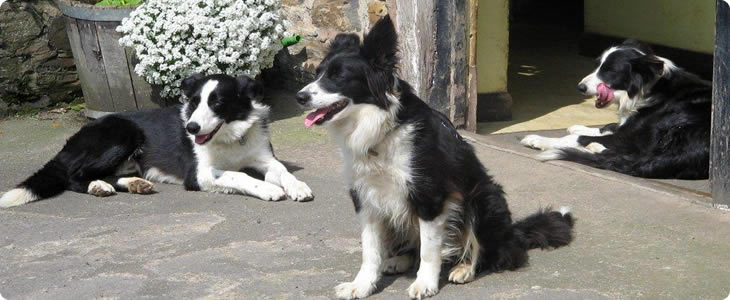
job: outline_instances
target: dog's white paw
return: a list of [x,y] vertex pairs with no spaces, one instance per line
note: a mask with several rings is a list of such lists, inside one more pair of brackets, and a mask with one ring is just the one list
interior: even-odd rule
[[252,195],[263,200],[270,201],[276,201],[284,199],[286,195],[283,189],[273,184],[266,182],[262,182],[257,185],[252,191]]
[[529,147],[537,149],[544,150],[544,137],[537,135],[527,135],[519,142],[522,144]]
[[128,177],[124,178],[120,178],[117,183],[126,187],[129,193],[144,194],[151,194],[154,188],[154,184],[147,180],[137,177]]
[[407,271],[412,267],[414,260],[413,255],[402,255],[398,256],[392,257],[383,262],[383,273],[391,275],[392,274],[398,274],[403,273]]
[[305,202],[306,201],[310,201],[314,198],[311,190],[306,183],[297,180],[293,180],[288,184],[283,187],[285,191],[289,198],[295,201]]
[[412,283],[408,289],[408,294],[411,299],[424,299],[433,296],[437,294],[439,290],[438,285],[438,280],[433,281],[431,280],[425,280],[420,277],[418,277],[415,282]]
[[599,128],[592,128],[582,125],[574,125],[567,129],[568,133],[573,135],[592,136],[600,136],[601,132]]
[[567,132],[570,134],[575,134],[582,135],[581,133],[586,131],[587,129],[591,129],[583,125],[574,125],[567,128]]
[[112,185],[102,180],[97,180],[90,182],[86,193],[99,197],[105,197],[110,196],[116,193],[116,191]]
[[451,269],[448,277],[449,281],[454,283],[461,284],[467,283],[473,281],[475,277],[474,271],[471,264],[458,264]]
[[375,284],[366,282],[358,282],[354,281],[340,284],[335,287],[335,291],[337,298],[342,299],[359,299],[367,297],[371,295],[376,288]]
[[607,148],[601,144],[596,142],[592,142],[584,148],[591,152],[597,154],[602,152],[606,150]]

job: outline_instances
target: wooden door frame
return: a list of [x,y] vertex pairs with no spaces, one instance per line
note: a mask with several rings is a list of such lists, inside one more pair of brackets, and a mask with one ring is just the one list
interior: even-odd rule
[[728,91],[730,87],[730,4],[724,0],[717,0],[716,35],[714,58],[712,126],[710,154],[710,175],[713,201],[714,207],[725,208],[730,207],[730,95]]

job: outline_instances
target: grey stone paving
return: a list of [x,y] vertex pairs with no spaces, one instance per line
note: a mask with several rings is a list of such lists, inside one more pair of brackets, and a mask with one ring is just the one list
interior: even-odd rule
[[[359,228],[340,173],[341,164],[337,151],[321,130],[304,130],[300,113],[284,104],[277,107],[279,119],[272,126],[276,155],[295,169],[294,175],[307,182],[317,195],[313,202],[266,202],[243,196],[185,192],[180,186],[157,184],[158,194],[144,196],[121,194],[104,199],[69,192],[52,199],[0,211],[0,294],[9,299],[165,298],[296,299],[332,299],[334,285],[353,278],[360,264]],[[519,218],[547,205],[572,207],[577,218],[576,241],[569,247],[551,251],[532,250],[530,266],[518,271],[484,276],[464,286],[445,283],[436,299],[723,299],[730,291],[730,213],[700,205],[707,200],[692,192],[683,192],[639,180],[581,168],[568,163],[542,163],[530,158],[528,152],[509,147],[515,138],[472,136],[480,159],[505,188],[513,214]],[[70,115],[56,120],[0,120],[0,191],[5,191],[33,172],[62,147],[64,140],[84,122]],[[404,275],[384,277],[373,299],[404,299],[415,272]]]

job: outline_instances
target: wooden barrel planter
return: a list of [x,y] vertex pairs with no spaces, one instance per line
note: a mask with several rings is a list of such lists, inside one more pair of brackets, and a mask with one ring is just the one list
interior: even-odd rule
[[159,95],[160,87],[152,86],[134,72],[134,67],[137,61],[133,50],[122,47],[118,42],[121,37],[121,33],[116,32],[116,27],[120,25],[121,20],[129,15],[134,8],[98,7],[69,0],[55,0],[67,20],[66,27],[82,89],[86,105],[86,117],[97,118],[110,113],[160,107],[171,105],[175,101],[161,99]]

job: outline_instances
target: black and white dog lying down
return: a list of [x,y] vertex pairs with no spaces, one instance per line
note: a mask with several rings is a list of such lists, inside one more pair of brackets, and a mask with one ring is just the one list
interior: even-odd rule
[[414,263],[416,254],[421,258],[416,281],[407,290],[411,298],[425,298],[438,293],[442,262],[449,261],[454,264],[448,277],[452,283],[471,282],[479,272],[496,272],[520,268],[528,262],[528,249],[561,247],[569,244],[572,239],[573,219],[567,208],[560,211],[542,210],[517,222],[513,222],[501,186],[494,182],[476,156],[471,145],[464,140],[445,116],[431,108],[414,94],[408,83],[396,77],[397,51],[397,36],[391,19],[387,16],[376,24],[362,42],[356,34],[338,34],[332,42],[328,54],[317,68],[317,79],[303,88],[295,97],[303,107],[316,110],[305,118],[306,127],[317,125],[325,127],[339,146],[344,163],[344,176],[362,228],[362,266],[354,281],[338,285],[335,290],[337,297],[346,299],[367,297],[374,292],[382,273],[399,273],[407,271]]
[[[183,184],[186,190],[247,194],[266,200],[278,200],[287,196],[296,201],[312,200],[312,192],[306,184],[296,179],[274,156],[267,129],[268,106],[261,104],[263,89],[260,84],[246,76],[235,78],[225,75],[195,75],[183,81],[181,87],[188,100],[184,105],[159,109],[110,115],[91,122],[70,138],[60,152],[40,170],[0,198],[0,207],[9,207],[55,196],[67,190],[103,197],[111,195],[118,191],[143,194],[153,193],[153,185],[150,181],[168,183]],[[265,175],[265,181],[258,180],[238,170],[250,166]],[[134,173],[145,178],[134,177]]]
[[568,128],[569,135],[562,138],[548,138],[535,135],[527,135],[520,143],[545,151],[537,157],[543,160],[566,160],[639,177],[653,178],[708,179],[712,88],[711,83],[678,67],[668,59],[655,55],[648,46],[634,41],[627,41],[620,45],[606,50],[599,59],[599,67],[580,82],[578,89],[586,95],[597,96],[596,107],[603,108],[609,104],[618,102],[619,123],[609,125],[600,129],[578,125]]

